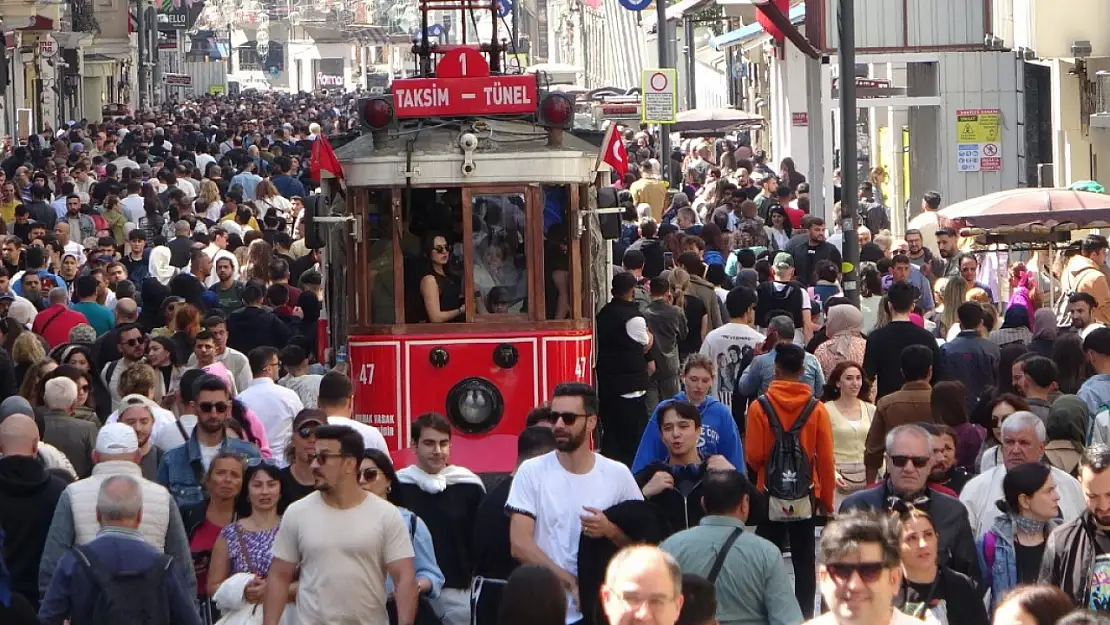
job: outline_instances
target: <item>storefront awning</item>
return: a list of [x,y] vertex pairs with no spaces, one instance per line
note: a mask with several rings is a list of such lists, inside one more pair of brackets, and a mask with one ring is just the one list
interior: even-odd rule
[[[765,33],[763,26],[756,21],[740,28],[710,39],[708,44],[715,49],[722,50],[736,45],[740,45],[749,40]],[[792,23],[799,23],[804,20],[806,12],[806,3],[800,3],[790,8],[788,16]]]

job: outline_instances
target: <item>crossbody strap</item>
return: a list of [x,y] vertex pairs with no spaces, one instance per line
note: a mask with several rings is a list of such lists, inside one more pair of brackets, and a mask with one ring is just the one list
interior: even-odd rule
[[709,583],[714,584],[724,564],[731,549],[740,536],[743,532],[743,528],[737,527],[732,532],[726,540],[717,556],[707,577]]

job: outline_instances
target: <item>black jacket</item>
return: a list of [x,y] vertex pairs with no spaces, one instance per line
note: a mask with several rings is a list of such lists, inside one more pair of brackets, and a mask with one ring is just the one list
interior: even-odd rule
[[1055,529],[1047,539],[1038,580],[1038,584],[1049,584],[1063,589],[1078,606],[1087,606],[1091,583],[1092,568],[1095,557],[1102,552],[1096,541],[1097,524],[1094,516],[1085,510],[1079,518],[1064,524]]
[[[619,549],[613,542],[605,538],[592,538],[583,534],[580,538],[578,554],[578,585],[581,611],[584,616],[581,625],[605,624],[606,619],[600,612],[599,592],[609,562]],[[668,536],[668,525],[657,507],[644,501],[630,500],[615,505],[603,511],[609,521],[615,525],[631,540],[631,544],[658,544]]]
[[483,487],[476,484],[453,484],[440,493],[428,493],[413,483],[397,483],[392,488],[399,488],[404,505],[426,523],[433,539],[437,562],[445,578],[444,588],[469,590],[475,562],[473,542],[478,509],[485,494]]
[[0,459],[0,527],[5,535],[3,541],[3,556],[12,577],[12,589],[21,594],[37,607],[39,598],[38,583],[38,572],[47,536],[57,503],[66,485],[62,480],[51,475],[36,458],[28,456],[7,456]]
[[[958,622],[962,625],[989,625],[991,620],[987,613],[986,607],[980,597],[976,582],[968,577],[945,566],[938,567],[937,579],[934,583],[937,590],[944,593],[941,597],[934,596],[934,600],[943,598],[946,603],[950,622]],[[905,594],[906,582],[903,580],[902,589],[895,595],[895,606],[901,610],[905,601]],[[953,617],[959,613],[959,620]]]
[[177,236],[168,242],[167,246],[171,252],[170,265],[179,268],[184,268],[189,266],[191,252],[194,244],[193,240],[187,237]]
[[513,477],[509,476],[488,492],[478,508],[476,515],[473,558],[474,564],[474,575],[494,579],[507,580],[509,576],[521,564],[511,555],[510,528],[510,518],[505,511],[508,496],[512,485]]
[[643,346],[627,334],[626,323],[635,317],[643,317],[636,302],[619,299],[613,299],[603,307],[597,316],[596,333],[598,344],[597,372],[599,390],[613,396],[647,389],[649,384],[648,368]]
[[643,269],[643,277],[650,279],[658,276],[663,272],[665,263],[665,250],[662,244],[658,238],[640,238],[631,244],[628,249],[635,249],[640,251],[644,254],[645,262]]
[[657,507],[669,525],[668,536],[677,532],[697,526],[705,513],[701,502],[702,480],[706,471],[704,463],[697,467],[697,471],[684,471],[685,467],[672,467],[664,462],[657,462],[648,465],[634,476],[641,490],[657,472],[669,472],[675,475],[675,488],[665,490],[645,500]]
[[834,246],[826,241],[821,242],[816,246],[811,248],[809,244],[809,236],[804,232],[791,238],[784,251],[792,255],[795,267],[795,279],[806,286],[813,286],[816,282],[816,268],[819,261],[830,260],[839,267],[841,263],[841,255],[839,250]]
[[[938,535],[938,562],[975,580],[981,579],[975,539],[972,533],[967,509],[959,500],[945,494],[930,490],[928,503],[923,506],[932,519]],[[880,485],[851,494],[840,504],[840,513],[856,509],[885,511],[889,509],[888,498],[892,494],[885,481]]]
[[245,354],[250,352],[253,348],[261,346],[268,346],[280,349],[284,347],[292,337],[289,327],[270,311],[257,306],[249,306],[233,312],[227,319],[228,337],[228,346]]

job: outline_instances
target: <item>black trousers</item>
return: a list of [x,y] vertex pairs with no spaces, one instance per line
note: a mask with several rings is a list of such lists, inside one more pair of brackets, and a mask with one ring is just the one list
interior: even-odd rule
[[645,395],[633,398],[628,398],[602,391],[599,395],[600,408],[599,413],[602,428],[601,453],[612,459],[631,466],[641,438],[650,417],[647,412]]
[[788,536],[795,581],[795,595],[805,619],[810,620],[814,615],[816,587],[816,563],[815,518],[803,520],[787,522],[764,521],[757,526],[757,535],[766,539],[779,546],[780,550],[784,550]]

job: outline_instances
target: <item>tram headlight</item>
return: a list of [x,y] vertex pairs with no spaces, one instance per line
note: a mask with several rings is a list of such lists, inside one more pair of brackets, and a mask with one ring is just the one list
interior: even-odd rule
[[394,123],[395,117],[391,96],[373,96],[359,101],[360,120],[365,130],[378,131],[385,129]]
[[470,434],[478,434],[490,431],[498,424],[504,413],[504,399],[499,390],[488,380],[476,376],[459,381],[448,393],[446,400],[446,412],[453,425],[463,432]]
[[538,115],[538,124],[546,128],[561,128],[566,129],[571,127],[574,117],[574,95],[558,92],[552,92],[543,95],[539,102]]

